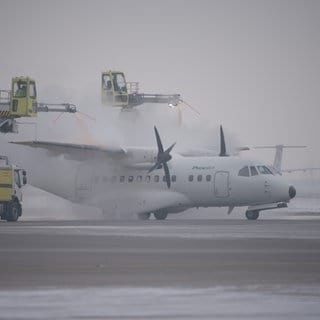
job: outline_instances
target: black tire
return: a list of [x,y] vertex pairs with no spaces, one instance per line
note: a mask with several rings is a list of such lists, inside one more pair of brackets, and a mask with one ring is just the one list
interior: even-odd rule
[[149,213],[139,213],[138,215],[138,219],[141,220],[148,220],[149,219],[151,214]]
[[166,219],[168,214],[165,212],[155,212],[154,215],[157,221],[158,220],[164,220]]
[[15,201],[9,205],[9,212],[7,214],[7,221],[9,222],[13,222],[17,221],[19,217],[21,214],[21,208],[19,204]]
[[246,218],[249,220],[257,220],[259,216],[259,211],[255,210],[250,211],[249,209],[247,212],[246,210]]

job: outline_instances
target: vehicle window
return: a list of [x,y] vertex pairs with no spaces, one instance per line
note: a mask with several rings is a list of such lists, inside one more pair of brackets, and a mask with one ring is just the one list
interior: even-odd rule
[[207,182],[211,181],[211,175],[206,175],[206,180]]
[[26,97],[27,85],[28,84],[24,81],[19,81],[14,83],[14,97],[19,98]]
[[249,177],[249,170],[248,166],[247,166],[243,167],[243,168],[239,170],[238,176]]
[[29,97],[33,99],[37,98],[36,97],[36,89],[35,84],[34,82],[30,82],[29,89]]
[[149,183],[151,178],[150,177],[148,174],[145,179],[146,182]]
[[125,176],[120,176],[119,182],[120,181],[122,184],[125,180]]
[[197,181],[200,182],[202,181],[202,175],[198,175],[197,177]]
[[250,170],[251,176],[255,176],[259,174],[255,166],[250,166]]
[[134,177],[133,176],[129,176],[128,178],[128,182],[132,182],[134,179]]
[[154,177],[154,182],[159,182],[159,177],[160,176],[156,175]]
[[174,182],[176,182],[176,175],[172,175],[171,177],[171,181]]
[[137,181],[140,182],[142,181],[142,176],[140,175],[138,176],[137,177]]
[[258,169],[261,174],[272,174],[271,170],[265,166],[257,166]]
[[18,171],[14,171],[14,178],[16,185],[20,188],[21,188],[21,184],[19,172]]
[[110,90],[112,86],[111,80],[109,75],[103,75],[103,88],[106,89]]
[[192,182],[194,177],[192,176],[194,175],[189,175],[188,181],[191,182]]

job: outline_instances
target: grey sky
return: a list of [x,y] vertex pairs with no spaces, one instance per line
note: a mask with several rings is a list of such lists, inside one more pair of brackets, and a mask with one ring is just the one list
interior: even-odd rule
[[100,97],[100,72],[106,69],[119,69],[126,73],[128,81],[140,81],[141,91],[148,92],[178,93],[201,111],[201,123],[224,124],[227,130],[237,135],[243,144],[307,144],[311,147],[303,156],[301,151],[290,151],[291,157],[286,158],[288,166],[320,166],[319,127],[320,67],[320,2],[307,0],[297,1],[290,0],[244,1],[140,1],[32,1],[0,0],[0,39],[1,43],[0,78],[0,88],[9,88],[11,76],[28,75],[36,79],[40,98],[45,99],[50,87],[64,88],[60,94],[66,94],[84,110],[89,108],[84,103]]

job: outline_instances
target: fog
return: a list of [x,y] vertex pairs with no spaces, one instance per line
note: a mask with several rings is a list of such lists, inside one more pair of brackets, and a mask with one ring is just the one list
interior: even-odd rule
[[[320,24],[320,3],[316,1],[181,1],[87,1],[36,1],[0,0],[0,32],[1,36],[0,89],[9,89],[11,78],[20,75],[33,77],[37,83],[39,102],[66,102],[75,103],[82,114],[72,115],[65,114],[57,120],[57,114],[40,114],[37,119],[19,121],[38,123],[34,125],[20,124],[18,135],[2,135],[1,141],[37,139],[87,143],[108,146],[155,146],[153,126],[157,125],[165,146],[177,142],[176,150],[205,147],[218,150],[218,125],[224,125],[229,153],[237,146],[271,145],[278,144],[309,145],[307,150],[285,150],[283,167],[317,167],[320,163],[318,140],[320,131],[318,124],[319,115],[320,67],[319,61],[320,41],[318,36]],[[178,93],[201,113],[199,117],[187,107],[183,107],[183,127],[178,126],[178,111],[163,105],[145,105],[137,109],[134,114],[119,116],[119,110],[100,106],[100,80],[101,72],[109,69],[124,71],[128,81],[140,81],[140,92],[151,93]],[[262,151],[248,151],[247,156],[261,157],[272,163],[274,152]]]

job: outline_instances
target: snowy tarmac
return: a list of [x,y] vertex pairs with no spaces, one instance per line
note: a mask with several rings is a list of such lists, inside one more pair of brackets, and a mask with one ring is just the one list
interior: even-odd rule
[[20,221],[16,223],[0,222],[0,253],[2,268],[0,275],[0,319],[210,319],[214,318],[235,319],[320,319],[320,219],[303,219],[297,220],[285,219],[251,221],[222,219],[214,220],[186,220],[173,218],[165,221],[49,221]]

